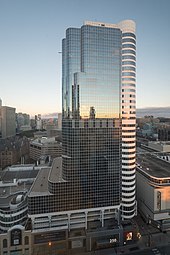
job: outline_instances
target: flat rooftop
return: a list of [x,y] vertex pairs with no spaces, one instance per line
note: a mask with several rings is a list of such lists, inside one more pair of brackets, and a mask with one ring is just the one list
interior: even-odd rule
[[18,170],[14,171],[3,171],[0,173],[0,177],[3,182],[6,183],[13,182],[14,179],[18,180],[18,179],[20,180],[25,179],[29,179],[36,178],[37,175],[39,170],[35,169],[33,170],[24,170],[16,171]]
[[5,170],[0,172],[0,208],[8,208],[11,200],[12,200],[12,198],[20,194],[25,194],[29,191],[31,187],[33,182],[37,175],[39,170],[14,170],[11,171],[8,169]]
[[159,158],[158,157],[157,155],[153,153],[154,154],[150,153],[146,152],[147,153],[142,153],[138,155],[137,156],[137,164],[138,168],[139,168],[148,174],[157,178],[170,178],[170,163],[167,162]]
[[61,182],[66,182],[62,177],[62,157],[58,157],[54,159],[53,162],[51,170],[49,176],[49,181],[54,183]]
[[46,195],[50,195],[50,192],[48,190],[48,178],[50,170],[50,168],[42,168],[39,172],[36,179],[33,184],[29,192],[28,196],[42,196],[43,194]]
[[29,195],[30,196],[37,196],[42,195],[42,192],[45,195],[49,195],[51,194],[48,189],[48,182],[57,183],[66,182],[62,177],[62,158],[60,157],[58,157],[53,160],[52,168],[44,168],[40,170],[35,181],[30,190]]

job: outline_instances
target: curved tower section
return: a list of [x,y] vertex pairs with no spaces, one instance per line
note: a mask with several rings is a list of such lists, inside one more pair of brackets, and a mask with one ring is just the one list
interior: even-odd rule
[[126,20],[119,23],[119,26],[122,31],[122,197],[121,210],[122,220],[130,219],[135,216],[136,212],[136,206],[135,191],[136,187],[135,172],[136,150],[136,98],[135,100],[136,94],[135,88],[136,86],[136,37],[135,33],[136,27],[135,22],[131,20]]

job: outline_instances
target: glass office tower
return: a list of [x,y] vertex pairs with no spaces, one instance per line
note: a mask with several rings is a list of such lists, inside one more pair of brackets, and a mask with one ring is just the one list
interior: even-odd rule
[[[136,50],[135,23],[129,19],[116,24],[111,24],[87,21],[81,28],[67,28],[66,36],[63,40],[62,55],[62,157],[55,158],[49,172],[43,168],[39,174],[28,196],[28,211],[35,237],[34,240],[55,242],[58,247],[63,246],[63,254],[69,254],[69,249],[74,254],[80,254],[80,248],[82,252],[124,245],[137,237],[137,230],[135,226],[121,220],[132,219],[136,212],[135,189],[135,127],[136,123],[135,116],[135,96]],[[46,233],[48,228],[48,238]]]
[[135,211],[135,114],[135,25],[133,21],[124,21],[118,24],[111,24],[96,22],[87,22],[80,28],[68,28],[66,32],[66,37],[63,41],[62,48],[62,113],[63,119],[62,126],[63,144],[62,167],[62,177],[68,183],[68,187],[65,201],[65,210],[74,210],[88,208],[106,208],[112,206],[119,208],[122,213],[122,219],[134,217]]

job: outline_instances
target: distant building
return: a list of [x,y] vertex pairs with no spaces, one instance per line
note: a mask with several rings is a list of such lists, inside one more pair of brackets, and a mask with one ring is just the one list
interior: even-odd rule
[[39,160],[41,156],[45,156],[48,155],[52,157],[53,158],[61,156],[62,146],[60,142],[56,141],[55,137],[50,138],[44,137],[40,138],[38,138],[30,142],[30,158],[34,160]]
[[142,126],[146,123],[152,123],[154,125],[159,123],[161,121],[157,118],[152,117],[154,116],[144,116],[146,117],[138,118],[137,119],[137,123],[139,127],[144,127]]
[[30,119],[30,123],[31,129],[35,130],[36,128],[36,120],[34,119]]
[[47,137],[55,137],[57,134],[58,130],[57,125],[52,123],[48,123],[47,125],[46,123]]
[[18,131],[24,131],[29,130],[31,129],[30,122],[30,118],[29,114],[24,113],[21,112],[17,113],[16,114],[17,130]]
[[164,125],[160,125],[158,128],[158,139],[161,141],[170,141],[170,124],[163,124]]
[[12,137],[4,139],[1,139],[0,144],[0,169],[4,169],[5,167],[10,166],[19,162],[22,160],[23,163],[27,162],[29,159],[29,143],[27,138],[25,137],[22,138],[15,136]]
[[58,129],[62,129],[62,113],[58,113]]
[[42,123],[41,114],[37,114],[39,115],[35,115],[35,120],[36,128],[37,130],[41,130],[42,128]]
[[170,142],[162,141],[149,141],[148,143],[148,147],[156,151],[161,152],[169,152],[170,154]]
[[16,135],[16,121],[15,112],[15,108],[10,107],[6,106],[0,106],[0,138],[4,138]]

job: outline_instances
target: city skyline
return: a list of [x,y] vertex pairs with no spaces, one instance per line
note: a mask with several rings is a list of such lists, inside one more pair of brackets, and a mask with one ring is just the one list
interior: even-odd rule
[[[104,21],[110,23],[114,21],[119,22],[124,19],[132,19],[136,22],[138,31],[137,36],[139,42],[137,46],[137,60],[138,58],[137,73],[138,77],[137,84],[137,108],[152,107],[166,107],[170,106],[168,95],[168,85],[170,81],[168,74],[168,44],[170,37],[168,26],[170,19],[168,12],[170,5],[169,1],[152,0],[139,2],[131,0],[126,3],[123,0],[119,1],[89,1],[83,2],[79,6],[79,1],[75,0],[68,3],[66,0],[62,1],[31,1],[27,2],[19,1],[8,1],[0,0],[0,25],[1,29],[0,40],[0,70],[1,97],[4,105],[15,107],[17,112],[26,112],[32,115],[39,113],[44,114],[55,112],[61,112],[61,38],[63,38],[63,32],[68,26],[77,27],[85,20],[100,21]],[[76,11],[76,15],[72,14]]]

